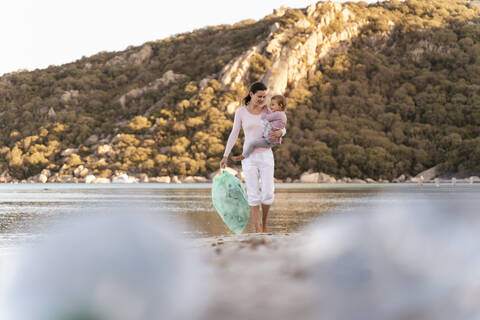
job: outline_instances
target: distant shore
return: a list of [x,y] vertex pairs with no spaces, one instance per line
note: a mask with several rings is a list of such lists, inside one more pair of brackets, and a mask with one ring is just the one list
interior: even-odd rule
[[[466,178],[462,179],[458,178],[431,180],[420,181],[416,179],[410,179],[402,182],[385,180],[377,181],[372,179],[368,181],[361,179],[340,179],[335,182],[305,182],[298,180],[287,181],[279,179],[275,179],[275,184],[303,184],[307,185],[312,184],[380,184],[416,184],[420,185],[427,184],[475,184],[480,183],[480,179],[475,176],[472,178]],[[45,182],[28,180],[19,180],[15,179],[11,180],[0,180],[0,184],[51,184],[55,183],[68,184],[155,184],[169,184],[173,185],[178,184],[206,184],[211,183],[214,181],[209,179],[195,180],[194,177],[187,177],[183,179],[178,177],[178,181],[163,182],[153,178],[148,181],[136,181],[132,182],[114,181],[104,178],[100,178],[89,182],[82,179],[75,179],[64,181],[49,181]]]
[[[131,178],[125,181],[114,180],[107,178],[97,178],[89,180],[74,178],[70,178],[43,182],[36,179],[18,180],[19,179],[0,180],[0,184],[48,184],[52,183],[73,184],[155,184],[192,184],[213,183],[212,179],[201,177],[190,177],[180,178],[176,176],[173,177],[159,177],[149,178],[142,181],[137,178]],[[345,178],[339,179],[333,182],[321,181],[308,181],[308,182],[297,179],[286,179],[288,180],[275,179],[275,184],[303,184],[307,185],[312,184],[390,184],[397,184],[402,183],[423,185],[424,184],[475,184],[480,183],[480,178],[476,176],[465,178],[442,178],[431,180],[420,180],[416,178],[412,178],[402,181],[377,180],[369,179],[355,179]]]
[[[72,174],[65,174],[53,173],[49,170],[45,169],[40,173],[27,179],[18,179],[14,178],[5,172],[0,175],[0,183],[74,183],[97,184],[108,184],[112,183],[119,184],[152,183],[175,184],[211,183],[214,177],[220,175],[220,169],[212,173],[207,177],[201,176],[188,176],[184,177],[174,176],[168,176],[150,177],[145,174],[140,174],[130,175],[126,173],[119,173],[110,177],[96,176],[88,171],[83,170],[77,170]],[[403,174],[397,178],[392,180],[382,179],[375,180],[371,178],[360,179],[347,177],[337,178],[321,172],[313,172],[309,171],[304,173],[297,179],[288,178],[284,179],[275,179],[275,183],[299,183],[312,184],[316,183],[327,184],[374,184],[397,183],[412,183],[417,184],[430,183],[441,184],[450,183],[454,184],[459,183],[480,183],[480,177],[460,175],[456,176],[437,176],[421,173],[414,177]],[[244,181],[243,173],[240,168],[226,168],[227,171]]]

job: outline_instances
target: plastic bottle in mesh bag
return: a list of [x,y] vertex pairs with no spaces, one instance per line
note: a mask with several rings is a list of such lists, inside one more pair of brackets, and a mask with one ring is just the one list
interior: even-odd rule
[[226,225],[236,234],[240,234],[248,223],[250,216],[250,209],[248,204],[246,191],[244,186],[240,180],[231,174],[224,170],[223,169],[220,176],[214,178],[212,189],[212,197],[213,205]]

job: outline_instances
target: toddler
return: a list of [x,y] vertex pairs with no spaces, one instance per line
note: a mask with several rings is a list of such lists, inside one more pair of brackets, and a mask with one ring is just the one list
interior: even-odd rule
[[253,140],[252,142],[248,143],[243,151],[242,155],[238,156],[232,156],[232,160],[236,161],[240,161],[246,158],[251,154],[254,149],[259,147],[268,148],[281,144],[281,137],[270,137],[269,134],[272,131],[281,130],[285,128],[286,122],[287,120],[285,112],[286,106],[286,100],[284,96],[280,95],[276,95],[271,98],[270,108],[266,110],[266,112],[261,114],[262,119],[265,123],[265,127],[263,137],[258,139]]

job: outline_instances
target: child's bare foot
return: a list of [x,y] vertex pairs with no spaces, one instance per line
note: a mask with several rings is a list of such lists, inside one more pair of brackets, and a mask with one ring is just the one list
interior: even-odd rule
[[240,161],[246,158],[242,155],[239,156],[232,156],[232,160],[235,161]]

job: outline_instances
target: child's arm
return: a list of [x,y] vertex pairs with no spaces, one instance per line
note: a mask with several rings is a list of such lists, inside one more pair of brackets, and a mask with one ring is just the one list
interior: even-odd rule
[[286,128],[284,127],[283,129],[275,130],[270,131],[268,135],[270,136],[268,137],[274,138],[283,137],[286,133]]
[[279,120],[283,123],[282,127],[284,128],[277,130],[272,130],[269,134],[270,137],[274,138],[283,137],[286,133],[286,122],[287,118],[285,112],[284,112],[278,111],[280,112],[275,112],[273,113],[278,115],[274,116],[277,118],[275,119],[269,120],[270,122]]
[[278,111],[277,111],[265,115],[265,119],[269,121],[273,121],[278,120],[286,121],[286,117],[284,112]]

